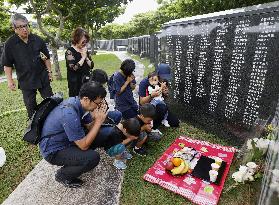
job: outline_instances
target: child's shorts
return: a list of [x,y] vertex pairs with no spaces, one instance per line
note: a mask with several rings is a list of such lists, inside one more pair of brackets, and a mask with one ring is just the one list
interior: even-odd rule
[[144,131],[143,131],[141,132],[140,133],[140,134],[137,140],[135,140],[128,144],[129,146],[130,144],[132,148],[136,146],[136,144],[144,139],[147,135],[148,134]]
[[126,149],[124,144],[119,144],[112,146],[112,147],[107,150],[106,149],[107,154],[111,157],[122,154],[125,150]]
[[155,107],[159,104],[167,105],[166,104],[164,101],[160,100],[151,99],[153,100],[149,103],[151,104],[155,106]]

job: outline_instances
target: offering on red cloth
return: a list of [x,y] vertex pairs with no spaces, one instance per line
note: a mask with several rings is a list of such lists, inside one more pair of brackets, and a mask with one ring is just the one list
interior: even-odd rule
[[[143,177],[146,181],[157,184],[184,197],[197,204],[212,205],[217,204],[223,188],[226,177],[228,173],[236,149],[232,147],[228,147],[214,144],[204,141],[196,140],[186,137],[179,137],[165,152],[146,173]],[[217,156],[218,161],[222,160],[225,165],[219,179],[218,183],[211,183],[209,179],[209,172],[211,169],[211,163],[214,163]],[[199,159],[206,158],[212,160],[208,166],[208,170],[206,170],[208,176],[208,180],[204,180],[201,178],[196,177],[191,174],[191,171],[194,170],[197,165],[199,166]],[[180,166],[184,166],[184,174]],[[185,166],[188,166],[187,173]],[[178,169],[173,173],[174,168]],[[180,164],[178,159],[181,159]],[[177,167],[173,164],[179,165]]]
[[191,173],[193,168],[194,168],[193,163],[195,161],[192,161],[196,158],[198,159],[200,155],[195,149],[188,147],[183,146],[185,145],[180,145],[182,148],[179,150],[173,153],[173,157],[171,158],[165,163],[166,165],[165,167],[167,171],[168,172],[173,175],[183,175],[189,173]]

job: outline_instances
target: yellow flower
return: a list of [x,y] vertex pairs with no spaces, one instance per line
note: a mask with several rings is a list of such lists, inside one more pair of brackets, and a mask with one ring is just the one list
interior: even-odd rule
[[267,127],[267,132],[269,133],[273,131],[273,127],[272,124],[269,124]]

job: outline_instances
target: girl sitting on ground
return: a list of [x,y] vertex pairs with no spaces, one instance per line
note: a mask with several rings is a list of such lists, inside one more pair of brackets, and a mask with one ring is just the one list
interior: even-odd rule
[[[156,107],[158,104],[162,104],[166,105],[164,101],[164,99],[162,95],[162,88],[167,85],[166,84],[165,82],[160,83],[159,78],[156,72],[153,72],[148,75],[148,77],[149,85],[147,89],[148,93],[149,94],[150,94],[154,91],[159,91],[161,94],[158,96],[152,98],[150,102],[150,103]],[[170,127],[170,126],[167,119],[168,115],[168,112],[166,112],[166,113],[163,120],[160,122],[166,127]]]

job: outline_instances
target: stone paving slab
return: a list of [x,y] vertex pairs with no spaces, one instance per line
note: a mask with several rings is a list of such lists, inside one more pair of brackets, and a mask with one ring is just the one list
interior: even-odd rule
[[[116,169],[112,166],[113,160],[101,149],[97,149],[101,156],[101,160],[98,166],[90,172],[88,172],[80,177],[85,181],[84,187],[77,189],[73,189],[67,188],[54,180],[54,175],[59,167],[51,165],[44,160],[40,161],[38,164],[27,176],[1,205],[114,205],[119,203],[124,172]],[[135,76],[138,84],[142,78],[144,70],[144,66],[136,62]],[[113,52],[122,61],[128,57],[125,52]],[[135,92],[135,99],[138,100],[137,89]],[[114,101],[107,98],[108,102],[112,103]]]
[[41,205],[45,204],[54,205],[73,205],[80,204],[89,205],[105,204],[109,205],[114,204],[118,204],[121,191],[121,185],[124,172],[114,168],[112,164],[113,160],[107,156],[103,150],[98,150],[101,155],[101,160],[98,166],[90,172],[82,175],[81,179],[83,179],[85,183],[83,187],[78,189],[65,188],[62,184],[55,182],[54,177],[56,170],[60,167],[51,165],[47,161],[43,160],[36,166],[20,184],[2,205]]

